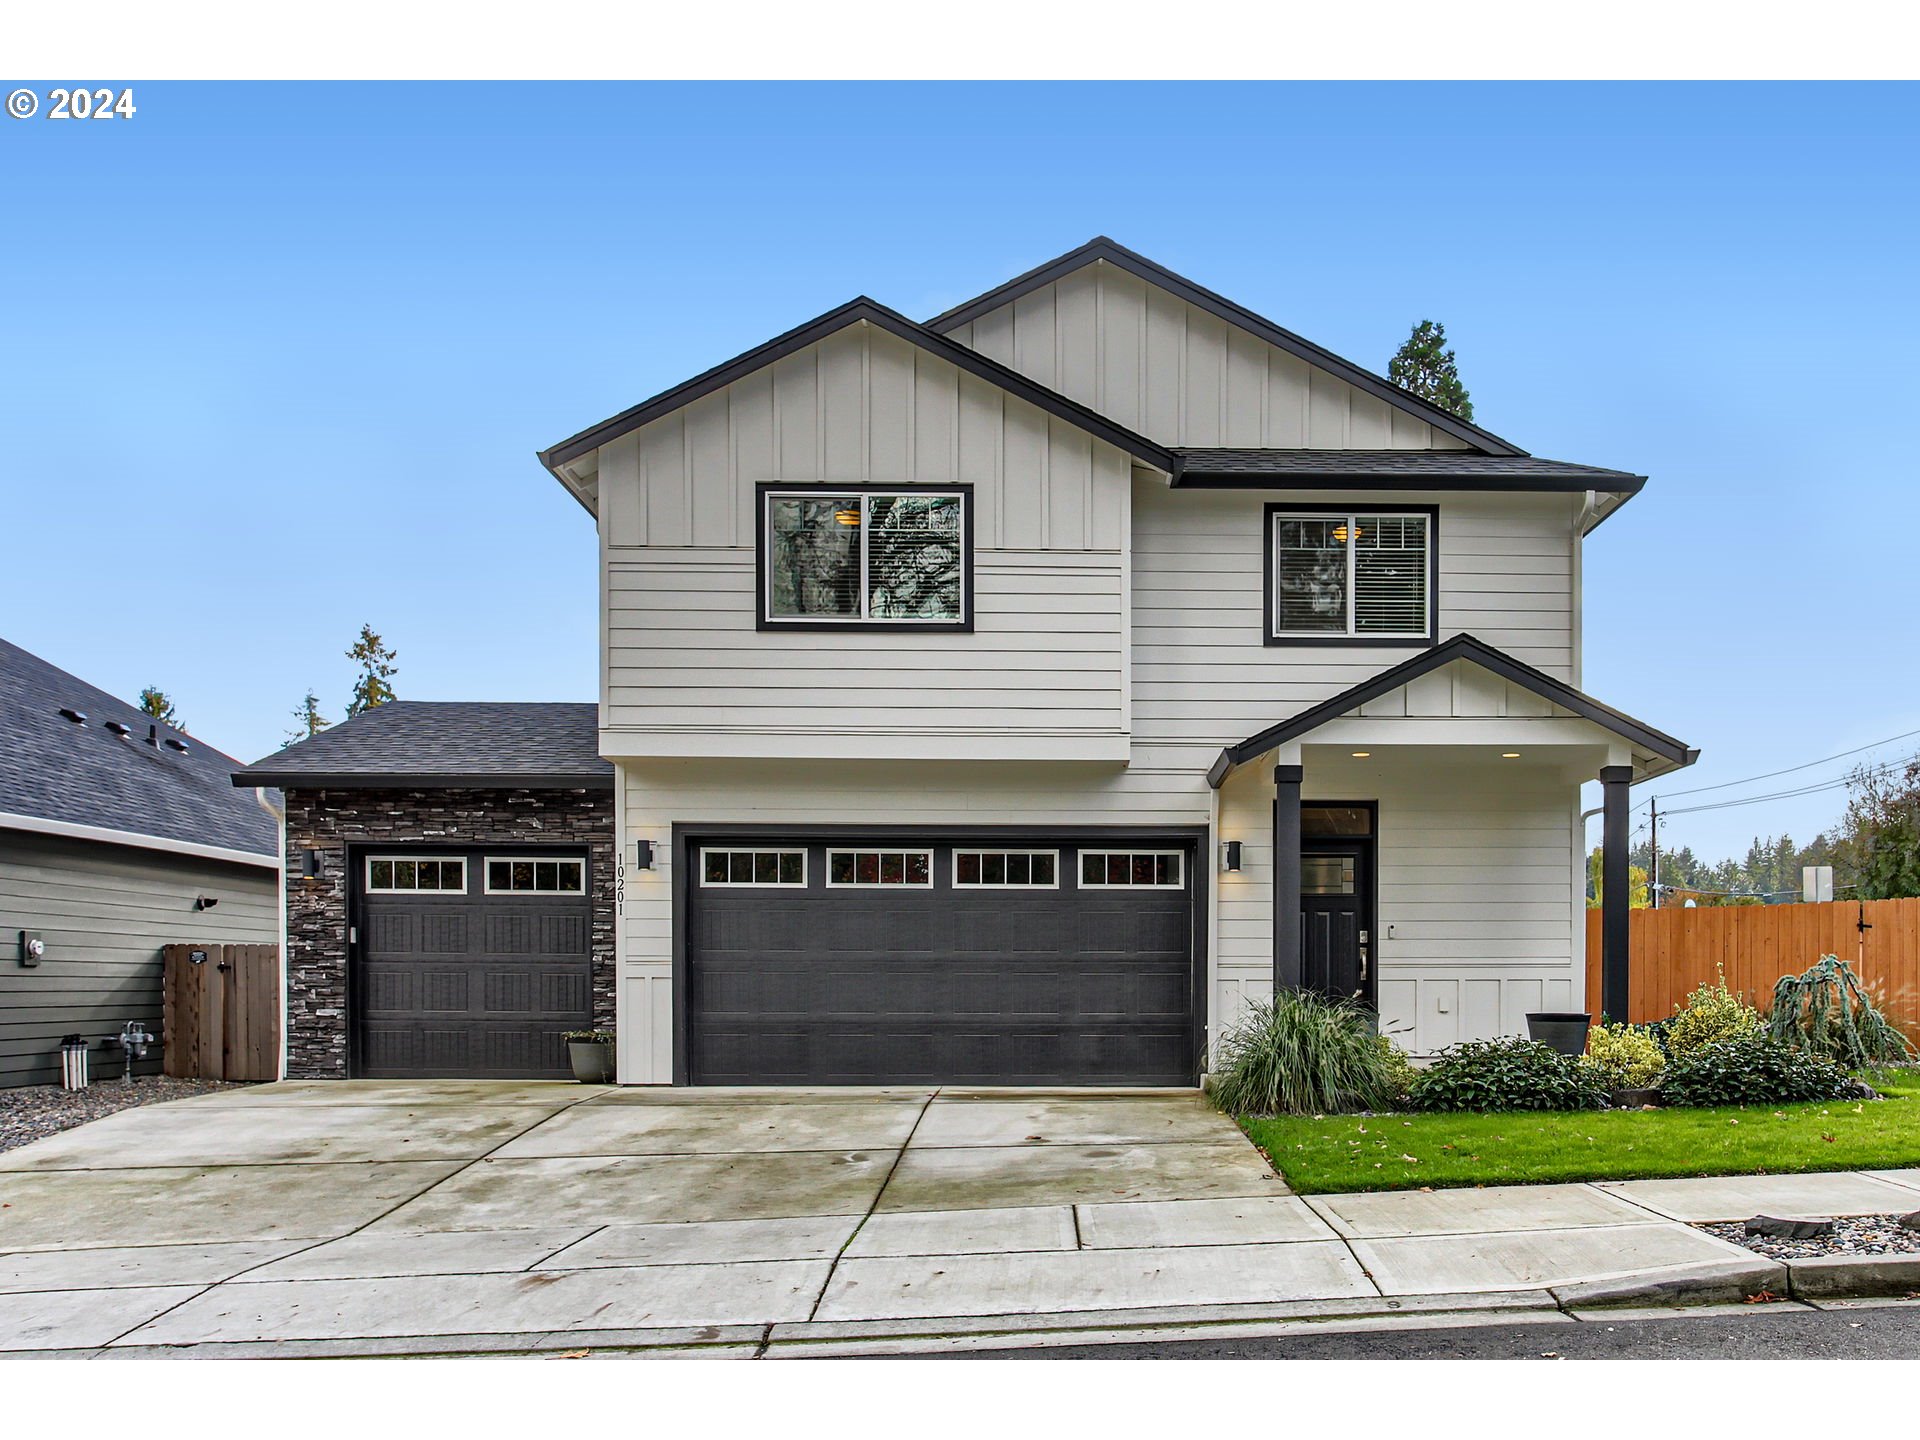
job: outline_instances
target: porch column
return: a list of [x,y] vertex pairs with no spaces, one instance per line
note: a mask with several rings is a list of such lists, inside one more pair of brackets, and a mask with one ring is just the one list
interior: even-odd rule
[[1630,961],[1629,917],[1630,901],[1629,851],[1629,787],[1632,777],[1631,765],[1609,765],[1598,770],[1603,789],[1602,923],[1601,1007],[1606,1019],[1618,1023],[1628,1020]]
[[1277,765],[1274,772],[1275,796],[1273,815],[1273,983],[1275,992],[1298,987],[1302,979],[1301,928],[1301,793],[1304,768],[1298,765]]

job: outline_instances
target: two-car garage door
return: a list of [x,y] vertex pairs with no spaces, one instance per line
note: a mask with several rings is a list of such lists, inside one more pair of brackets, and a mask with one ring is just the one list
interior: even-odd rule
[[685,853],[684,1078],[694,1084],[844,1084],[917,1083],[1189,1085],[1196,1075],[1195,879],[1191,846],[1103,837],[1071,840],[814,842],[758,837],[691,841]]

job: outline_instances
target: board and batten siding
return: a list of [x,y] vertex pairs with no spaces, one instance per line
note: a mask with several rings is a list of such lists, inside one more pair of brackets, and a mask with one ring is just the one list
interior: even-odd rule
[[[726,737],[787,736],[775,753],[837,755],[849,738],[906,739],[902,754],[1026,755],[1062,759],[1124,759],[1127,729],[1127,557],[1132,459],[1120,451],[895,336],[856,324],[602,448],[598,477],[603,564],[603,726],[610,755],[725,751]],[[755,489],[760,482],[963,484],[973,487],[975,625],[971,634],[757,630]]]
[[[277,943],[279,936],[278,871],[118,845],[0,830],[0,967],[0,1087],[59,1082],[59,1042],[68,1033],[78,1033],[97,1046],[90,1058],[96,1078],[120,1074],[117,1048],[102,1052],[97,1043],[134,1019],[158,1035],[162,1016],[162,946],[175,943]],[[39,932],[48,951],[36,968],[18,964],[19,932]],[[161,1049],[156,1045],[135,1074],[159,1073]],[[209,910],[193,908],[200,895],[220,902]]]
[[[1524,1033],[1529,1011],[1577,1009],[1584,956],[1583,891],[1584,856],[1577,846],[1578,785],[1545,766],[1506,767],[1412,754],[1363,762],[1308,752],[1302,801],[1376,800],[1378,807],[1378,902],[1373,946],[1382,1030],[1413,1055],[1431,1055],[1458,1041]],[[1272,766],[1256,764],[1235,771],[1221,790],[1219,836],[1243,841],[1243,870],[1218,878],[1217,1023],[1231,1024],[1248,1002],[1272,995]]]
[[1166,446],[1351,449],[1465,449],[1465,444],[1421,419],[1123,270],[1097,261],[948,332],[954,339]]

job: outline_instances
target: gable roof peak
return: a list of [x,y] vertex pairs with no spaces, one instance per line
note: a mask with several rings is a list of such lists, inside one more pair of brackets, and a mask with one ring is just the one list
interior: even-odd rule
[[1525,456],[1525,450],[1303,337],[1101,234],[1089,241],[925,322],[928,329],[943,334],[1094,263],[1107,263],[1125,271],[1248,333],[1418,418],[1478,450],[1491,455]]

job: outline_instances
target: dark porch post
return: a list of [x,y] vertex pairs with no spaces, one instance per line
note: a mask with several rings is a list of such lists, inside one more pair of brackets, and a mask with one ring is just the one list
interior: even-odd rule
[[1607,1019],[1618,1024],[1628,1020],[1630,961],[1629,916],[1630,901],[1628,788],[1632,778],[1632,766],[1614,765],[1602,767],[1598,776],[1603,786],[1603,807],[1601,1008]]
[[1298,765],[1277,765],[1274,772],[1275,794],[1273,817],[1273,981],[1275,992],[1298,987],[1302,977],[1301,934],[1301,793],[1304,768]]

